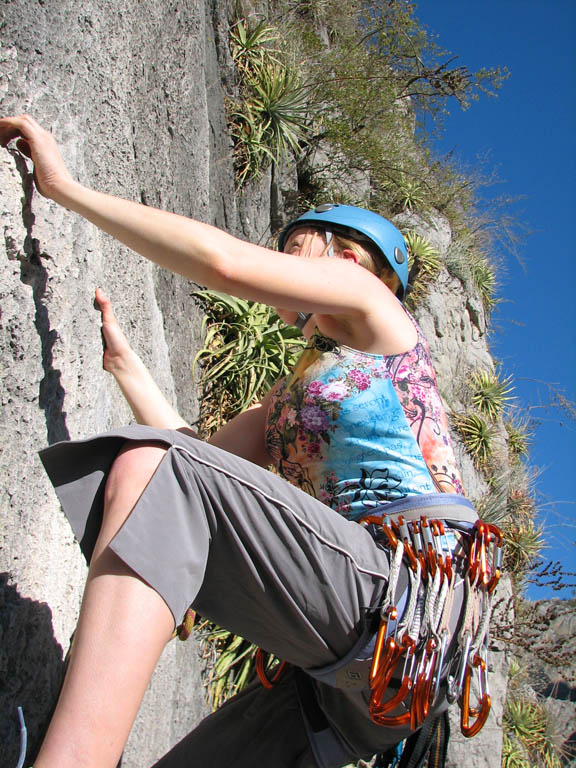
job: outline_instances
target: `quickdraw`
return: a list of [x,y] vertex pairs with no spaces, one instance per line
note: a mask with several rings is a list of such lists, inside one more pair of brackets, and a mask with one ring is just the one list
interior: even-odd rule
[[[446,654],[450,640],[449,623],[453,600],[456,570],[464,579],[466,591],[463,618],[458,636],[458,649],[454,656],[455,674],[448,673],[448,701],[458,701],[461,708],[461,731],[467,738],[476,735],[486,722],[491,705],[488,683],[488,629],[491,611],[491,597],[501,575],[502,552],[502,532],[495,526],[480,520],[465,530],[470,544],[459,553],[456,563],[443,521],[424,517],[408,522],[400,515],[395,518],[366,517],[362,522],[375,525],[384,535],[386,543],[393,553],[390,579],[380,614],[380,622],[370,674],[370,716],[375,723],[391,727],[409,724],[412,729],[420,727],[434,705],[444,671]],[[401,560],[408,564],[410,579],[410,600],[400,621],[395,596]],[[474,673],[478,680],[479,697],[476,706],[471,706],[471,684]],[[395,691],[389,689],[401,666],[400,682]],[[400,714],[394,714],[401,704],[404,708]]]

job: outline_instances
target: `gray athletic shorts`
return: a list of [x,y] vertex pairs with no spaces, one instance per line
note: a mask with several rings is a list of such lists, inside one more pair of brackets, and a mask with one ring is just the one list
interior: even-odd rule
[[[83,441],[57,443],[39,454],[88,562],[100,528],[104,489],[109,469],[125,441],[160,441],[167,446],[166,454],[135,507],[109,546],[120,558],[163,597],[178,625],[190,604],[198,613],[302,669],[322,667],[335,663],[351,650],[362,633],[367,609],[381,601],[389,573],[389,558],[363,526],[351,522],[274,474],[236,456],[177,431],[130,426]],[[291,676],[275,691],[254,687],[205,720],[184,743],[158,764],[165,768],[193,764],[219,766],[280,766],[305,768],[315,765],[309,747]],[[385,729],[370,722],[367,706],[368,692],[338,690],[316,683],[324,709],[350,749],[350,758],[369,756],[408,736],[407,729]],[[256,725],[252,749],[246,719]],[[200,743],[206,743],[206,764],[199,757]],[[402,569],[399,588],[408,583],[407,573]]]

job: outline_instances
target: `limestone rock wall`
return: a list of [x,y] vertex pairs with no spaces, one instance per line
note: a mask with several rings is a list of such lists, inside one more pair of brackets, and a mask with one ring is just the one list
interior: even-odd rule
[[[196,401],[190,366],[199,342],[199,312],[191,296],[194,286],[176,276],[164,274],[72,214],[41,198],[33,189],[30,173],[21,156],[0,152],[0,193],[2,209],[0,300],[2,437],[0,508],[0,767],[16,766],[19,744],[17,706],[22,706],[29,731],[29,762],[33,756],[60,685],[63,655],[75,625],[86,569],[36,455],[38,448],[58,440],[86,436],[129,421],[131,417],[113,380],[101,370],[100,318],[92,303],[97,285],[108,291],[132,343],[154,370],[160,386],[188,419],[195,418]],[[239,232],[219,66],[218,35],[225,18],[225,4],[190,0],[170,2],[21,0],[3,5],[0,17],[0,107],[3,114],[29,112],[58,136],[72,174],[96,188],[186,214]],[[204,709],[195,646],[174,642],[165,651],[122,763],[127,766],[149,765],[197,721]],[[147,631],[145,616],[136,631]]]
[[[200,314],[192,296],[194,285],[157,269],[73,215],[42,198],[33,190],[30,169],[19,155],[2,151],[0,155],[0,196],[2,207],[0,302],[1,451],[0,532],[0,768],[12,768],[17,764],[19,745],[17,706],[22,706],[29,730],[28,763],[32,760],[61,683],[62,662],[77,616],[86,569],[36,455],[38,448],[58,440],[83,437],[129,421],[131,416],[112,379],[101,370],[100,318],[92,303],[97,285],[110,294],[121,323],[138,352],[151,367],[161,387],[185,417],[193,421],[197,406],[190,365],[199,343]],[[233,84],[233,71],[226,44],[227,3],[216,0],[11,0],[0,11],[0,108],[3,115],[27,111],[57,135],[73,175],[99,189],[211,222],[241,236],[264,244],[283,221],[285,207],[293,203],[296,181],[292,165],[270,173],[239,197],[234,192],[230,139],[226,129],[223,88]],[[202,717],[204,706],[196,650],[193,641],[169,644],[154,678],[122,761],[125,768],[149,765]],[[417,315],[428,336],[446,397],[457,397],[453,384],[463,364],[488,360],[482,307],[445,273]],[[496,726],[474,741],[474,761],[454,756],[454,765],[499,766],[499,737]],[[439,218],[426,233],[444,253],[450,242],[449,227]],[[482,485],[463,453],[466,484],[471,491],[482,490]],[[144,617],[136,631],[147,631]]]

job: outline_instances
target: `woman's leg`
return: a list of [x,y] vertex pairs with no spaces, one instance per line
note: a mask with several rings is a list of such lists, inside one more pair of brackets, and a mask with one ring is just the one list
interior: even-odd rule
[[124,523],[166,452],[166,446],[156,443],[128,443],[118,456],[108,477],[102,525],[91,561],[71,659],[57,707],[35,764],[36,768],[116,768],[147,685],[158,659],[174,628],[173,616],[163,599],[131,570],[107,545]]
[[[220,449],[181,435],[134,427],[82,442],[56,444],[41,456],[77,537],[94,567],[101,554],[114,552],[134,570],[127,572],[140,590],[152,585],[171,612],[170,630],[190,604],[204,616],[301,668],[324,667],[337,661],[355,645],[363,628],[366,609],[380,598],[389,574],[388,559],[363,526],[352,523],[277,476]],[[128,675],[130,664],[154,650],[151,637],[142,652],[133,644],[139,620],[145,615],[150,627],[149,595],[127,616],[124,607],[113,648],[115,656],[108,671],[107,626],[94,637],[103,668],[113,679],[106,687],[133,688],[121,694],[128,697],[97,732],[114,731],[119,744],[105,763],[97,743],[91,745],[99,758],[97,766],[115,765],[148,676],[135,669],[136,685]],[[102,477],[108,475],[120,440],[165,440],[168,451],[156,470],[158,455],[146,472],[136,450],[132,469],[125,456],[118,459],[108,486],[106,522],[101,531]],[[75,733],[94,718],[95,708],[88,703]],[[79,700],[90,701],[81,681],[71,707]],[[131,497],[121,503],[117,499],[128,491],[126,476],[135,484]],[[162,635],[149,665],[151,671],[165,641]],[[67,719],[58,731],[60,744],[67,742]],[[86,663],[76,662],[86,676],[92,662],[89,650]],[[71,764],[52,760],[38,763],[37,768]],[[119,676],[124,663],[120,651],[127,657],[127,683]],[[102,601],[108,612],[114,613],[107,591]],[[91,685],[98,688],[102,675],[95,671]],[[93,599],[94,622],[101,622],[97,604]],[[108,714],[108,698],[98,705]],[[141,574],[145,584],[134,579],[133,573]],[[92,546],[100,534],[96,554]],[[78,761],[75,765],[95,765]]]

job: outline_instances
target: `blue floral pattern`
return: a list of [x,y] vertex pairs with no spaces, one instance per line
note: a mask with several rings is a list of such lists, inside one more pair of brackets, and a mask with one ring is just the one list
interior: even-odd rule
[[462,486],[449,436],[447,420],[437,389],[435,377],[426,343],[418,330],[419,338],[415,347],[404,355],[379,356],[340,346],[317,334],[303,353],[292,375],[285,378],[275,390],[268,415],[266,437],[268,450],[279,473],[286,479],[350,519],[357,519],[383,503],[410,495],[439,491],[462,493]]

